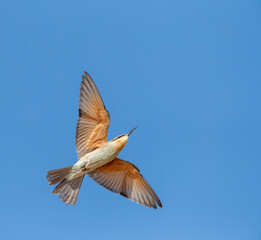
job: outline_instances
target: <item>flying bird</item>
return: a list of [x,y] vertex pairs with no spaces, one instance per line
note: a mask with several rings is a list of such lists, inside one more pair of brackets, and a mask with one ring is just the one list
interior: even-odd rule
[[86,174],[103,187],[111,191],[119,194],[131,200],[148,207],[157,208],[156,202],[160,208],[162,205],[157,195],[140,173],[140,170],[133,164],[127,161],[122,160],[117,157],[126,144],[130,135],[137,127],[126,134],[121,135],[107,142],[107,133],[110,121],[110,115],[104,104],[101,96],[94,82],[88,73],[84,72],[81,84],[79,106],[79,117],[76,129],[76,150],[78,154],[78,160],[74,165],[67,167],[49,171],[47,174],[48,184],[53,185],[59,184],[53,189],[53,194],[58,194],[60,199],[65,203],[75,205],[77,200],[78,195],[83,179]]

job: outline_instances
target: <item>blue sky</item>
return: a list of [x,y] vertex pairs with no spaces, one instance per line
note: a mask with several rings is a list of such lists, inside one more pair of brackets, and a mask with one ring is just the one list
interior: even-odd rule
[[[0,140],[2,165],[0,206],[1,210],[1,239],[123,239],[236,240],[261,240],[261,162],[261,113],[260,109],[261,97],[261,2],[240,0],[200,1],[183,0],[167,1],[99,1],[47,1],[6,1],[1,3],[0,16],[1,42],[0,72],[1,136]],[[131,136],[124,150],[120,153],[119,157],[132,162],[139,167],[143,175],[153,187],[163,203],[163,208],[155,210],[144,207],[106,190],[87,177],[84,180],[76,206],[67,206],[51,194],[52,189],[46,181],[46,171],[71,165],[77,160],[74,143],[75,131],[78,115],[78,103],[82,71],[87,71],[97,84],[111,117],[109,139],[128,131],[137,125],[141,125]]]

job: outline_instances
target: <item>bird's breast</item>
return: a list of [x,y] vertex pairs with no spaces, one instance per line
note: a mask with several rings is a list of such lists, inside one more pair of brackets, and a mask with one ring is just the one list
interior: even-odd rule
[[80,159],[78,161],[75,165],[76,168],[80,168],[86,173],[87,173],[110,162],[116,158],[119,153],[117,146],[108,142],[101,147],[89,153],[88,153]]

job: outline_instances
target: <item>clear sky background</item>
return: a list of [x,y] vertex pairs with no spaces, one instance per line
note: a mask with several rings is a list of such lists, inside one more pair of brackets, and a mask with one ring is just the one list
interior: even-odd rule
[[[261,240],[261,123],[261,2],[257,0],[215,0],[125,1],[121,0],[101,1],[50,1],[35,1],[5,1],[1,3],[0,16],[1,43],[0,54],[1,153],[0,239],[123,239],[232,240]],[[141,206],[103,188],[87,177],[84,180],[76,206],[67,206],[51,193],[53,188],[47,184],[46,171],[71,165],[77,160],[74,141],[78,112],[79,89],[83,71],[87,71],[97,84],[111,117],[109,139],[128,131],[137,125],[141,125],[131,136],[124,150],[120,153],[119,157],[132,162],[139,167],[143,175],[153,187],[163,203],[163,208],[155,210]]]

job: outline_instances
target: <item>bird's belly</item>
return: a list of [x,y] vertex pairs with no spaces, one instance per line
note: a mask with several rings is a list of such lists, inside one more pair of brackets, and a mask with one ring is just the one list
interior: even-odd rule
[[78,161],[75,165],[78,169],[79,166],[85,173],[87,173],[110,162],[116,158],[118,154],[118,150],[110,146],[105,146],[107,147],[102,147],[91,152],[87,154]]

